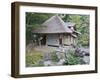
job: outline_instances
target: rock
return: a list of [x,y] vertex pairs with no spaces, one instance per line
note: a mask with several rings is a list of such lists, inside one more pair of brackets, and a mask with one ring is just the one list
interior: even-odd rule
[[59,60],[62,59],[66,58],[65,57],[65,53],[68,51],[66,47],[62,46],[58,46],[60,47],[56,49],[56,54]]
[[56,54],[59,60],[62,59],[64,59],[65,58],[65,54],[61,52],[56,52]]
[[86,51],[85,56],[90,56],[89,52],[87,52]]
[[53,65],[51,61],[49,60],[45,61],[44,62],[44,66],[52,66]]
[[37,62],[39,63],[37,64],[43,65],[43,62],[45,61],[41,60]]
[[65,63],[65,59],[60,59],[60,61],[56,64],[59,65],[63,65]]
[[87,48],[88,49],[84,48],[76,48],[75,50],[75,54],[80,57],[89,56],[89,49]]
[[89,64],[90,63],[90,59],[89,56],[85,56],[84,55],[83,60],[86,64]]
[[45,53],[43,58],[45,58],[42,60],[46,61],[51,60],[51,56],[50,53]]
[[43,61],[44,66],[52,66],[53,64],[50,53],[45,53]]

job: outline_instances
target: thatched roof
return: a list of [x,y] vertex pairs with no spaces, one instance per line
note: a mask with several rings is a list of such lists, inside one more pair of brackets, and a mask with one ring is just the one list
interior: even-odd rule
[[[67,22],[66,23],[57,15],[54,16],[45,21],[42,25],[46,27],[43,27],[36,29],[33,30],[33,33],[42,33],[46,34],[55,33],[73,33],[75,31],[73,27],[74,25],[75,27],[75,23]],[[72,26],[70,29],[69,26]]]

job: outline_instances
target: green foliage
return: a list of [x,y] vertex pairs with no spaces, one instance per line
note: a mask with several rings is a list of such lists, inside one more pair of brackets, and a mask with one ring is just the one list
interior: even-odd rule
[[67,65],[74,65],[81,64],[81,61],[79,57],[77,57],[73,51],[69,50],[67,55],[66,60]]
[[52,16],[55,14],[53,14],[39,13],[26,12],[26,44],[28,44],[34,39],[32,35],[33,35],[32,32],[32,30],[37,28],[44,27],[46,26],[44,26],[40,25]]
[[43,59],[43,56],[41,52],[33,50],[31,53],[26,53],[26,67],[39,66],[43,66],[40,64],[38,64],[38,60],[39,61]]
[[31,25],[37,24],[41,24],[52,16],[53,14],[40,13],[36,13],[28,12],[26,14],[26,24]]
[[31,26],[27,26],[26,24],[26,44],[30,43],[30,42],[32,39],[32,27]]
[[62,18],[64,22],[69,22],[70,20],[69,15],[66,15]]
[[85,32],[84,35],[79,37],[78,45],[79,44],[81,44],[83,46],[89,46],[89,34],[88,36]]
[[67,21],[75,23],[76,25],[75,29],[81,33],[80,37],[79,35],[77,40],[78,44],[81,44],[83,46],[89,46],[89,15],[82,15],[68,14],[70,15],[65,15],[65,18],[64,16],[63,20],[69,22]]
[[58,56],[57,58],[56,52],[49,53],[51,54],[52,61],[57,62],[59,61]]

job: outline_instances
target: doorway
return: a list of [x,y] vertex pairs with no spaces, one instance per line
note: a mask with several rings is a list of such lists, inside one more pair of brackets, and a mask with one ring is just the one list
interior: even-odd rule
[[62,35],[60,35],[59,38],[59,45],[62,45]]
[[41,45],[46,45],[46,35],[43,35],[43,39],[41,41]]

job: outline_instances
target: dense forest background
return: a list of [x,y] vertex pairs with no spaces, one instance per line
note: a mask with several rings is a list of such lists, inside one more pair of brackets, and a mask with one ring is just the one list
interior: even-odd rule
[[[85,15],[71,14],[56,14],[58,15],[66,22],[72,22],[76,24],[76,25],[75,29],[81,33],[77,39],[77,46],[89,46],[89,15]],[[55,14],[42,13],[38,13],[26,12],[26,45],[30,43],[34,38],[33,33],[32,35],[32,30],[35,28],[43,27],[42,26],[41,24],[48,19],[54,15],[57,15]],[[36,36],[39,37],[39,36],[40,35]]]

